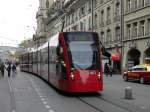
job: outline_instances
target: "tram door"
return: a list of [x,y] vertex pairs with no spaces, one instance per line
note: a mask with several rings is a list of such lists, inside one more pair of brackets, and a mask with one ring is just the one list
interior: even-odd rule
[[58,58],[57,62],[56,67],[57,74],[59,74],[61,78],[66,79],[66,65],[64,59],[63,52],[63,48],[58,45],[57,50],[57,58],[58,56],[57,60]]

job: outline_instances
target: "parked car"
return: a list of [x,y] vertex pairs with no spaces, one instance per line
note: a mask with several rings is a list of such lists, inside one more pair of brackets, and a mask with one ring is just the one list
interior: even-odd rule
[[139,82],[139,83],[143,84],[145,82],[150,81],[150,71],[149,71],[147,66],[143,65],[145,66],[141,65],[138,65],[134,66],[130,68],[126,71],[123,73],[123,77],[124,81],[127,81],[131,79],[134,80],[138,80]]

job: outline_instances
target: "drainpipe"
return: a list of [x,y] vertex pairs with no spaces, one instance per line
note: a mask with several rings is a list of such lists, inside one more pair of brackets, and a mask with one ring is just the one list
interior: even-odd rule
[[91,6],[92,10],[91,10],[92,22],[92,27],[91,25],[92,28],[92,32],[93,30],[93,8],[94,10],[93,5],[93,0],[91,0]]

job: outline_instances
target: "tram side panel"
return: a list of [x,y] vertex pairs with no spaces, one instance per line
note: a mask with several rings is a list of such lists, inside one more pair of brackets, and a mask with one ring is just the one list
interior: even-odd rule
[[25,61],[24,66],[24,71],[27,72],[28,72],[29,68],[29,55],[30,54],[26,53],[24,55],[24,63]]
[[29,55],[29,72],[32,73],[33,73],[33,52],[30,52]]
[[37,75],[41,77],[41,50],[38,50],[37,52],[38,56],[37,69]]
[[58,88],[58,81],[56,71],[56,58],[57,58],[55,54],[56,52],[56,48],[54,47],[50,47],[49,50],[49,80],[51,84]]
[[41,50],[41,57],[40,60],[41,58],[40,72],[41,73],[40,76],[47,81],[48,81],[48,46],[42,49]]
[[23,57],[23,53],[20,57],[19,62],[20,60],[20,70],[23,71],[23,63],[24,65]]
[[38,60],[37,52],[33,52],[33,74],[37,75],[38,68],[37,64]]

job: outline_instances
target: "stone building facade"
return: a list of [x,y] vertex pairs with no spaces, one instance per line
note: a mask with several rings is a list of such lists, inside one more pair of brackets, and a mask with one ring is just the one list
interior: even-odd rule
[[149,61],[150,59],[150,0],[125,0],[123,1],[124,7],[124,17],[123,15],[124,21],[124,28],[123,49],[123,68],[128,68],[132,66],[144,63]]
[[[120,73],[121,71],[121,62],[122,44],[122,36],[121,31],[122,31],[121,27],[122,23],[121,19],[122,20],[121,16],[122,10],[121,5],[122,7],[122,0],[94,0],[93,5],[93,31],[95,31],[100,34],[99,35],[100,39],[107,50],[111,55],[111,65],[115,73]],[[108,60],[107,61],[108,63]]]
[[38,11],[36,15],[37,22],[37,26],[36,33],[33,38],[34,41],[36,46],[35,47],[42,45],[47,39],[47,34],[48,34],[46,30],[46,26],[45,22],[47,17],[48,17],[47,13],[49,9],[52,5],[54,2],[55,1],[49,0],[39,0],[39,6]]

